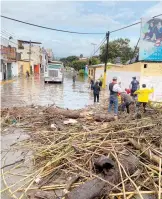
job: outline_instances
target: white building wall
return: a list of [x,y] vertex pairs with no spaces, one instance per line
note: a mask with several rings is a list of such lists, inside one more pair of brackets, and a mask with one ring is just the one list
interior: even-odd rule
[[135,76],[139,82],[140,80],[140,72],[128,72],[114,71],[108,70],[107,73],[107,85],[109,85],[110,81],[111,83],[114,76],[118,78],[118,82],[121,82],[121,87],[124,91],[126,89],[124,88],[129,88],[129,86],[132,80],[132,76],[133,77]]
[[140,87],[142,84],[146,84],[147,88],[152,88],[153,86],[154,90],[154,93],[150,95],[150,99],[153,101],[162,102],[162,76],[142,76],[140,80]]
[[[124,91],[125,88],[129,88],[130,82],[132,81],[132,77],[136,76],[137,80],[140,81],[140,72],[133,72],[117,71],[112,71],[111,69],[107,70],[106,81],[106,83],[107,87],[111,81],[112,82],[113,77],[117,77],[119,82],[121,82],[121,86]],[[101,76],[101,74],[103,78],[104,73],[104,69],[100,68],[101,69],[96,69],[95,78],[95,80],[99,79]]]
[[2,81],[2,72],[0,72],[0,81]]
[[[40,46],[32,46],[31,49],[31,61],[33,65],[35,65],[40,64],[40,60],[41,50]],[[30,52],[29,47],[29,43],[28,45],[24,45],[24,49],[18,49],[17,52],[21,53],[21,59],[24,60],[29,60],[29,50]]]
[[18,63],[16,62],[12,62],[11,66],[12,70],[12,76],[14,77],[18,76]]

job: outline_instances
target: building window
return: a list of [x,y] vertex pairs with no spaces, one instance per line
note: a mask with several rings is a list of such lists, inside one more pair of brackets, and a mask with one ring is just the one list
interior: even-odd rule
[[91,76],[93,76],[93,69],[91,69]]
[[144,64],[144,68],[147,68],[147,64]]
[[91,71],[89,68],[89,74],[90,76],[90,71]]

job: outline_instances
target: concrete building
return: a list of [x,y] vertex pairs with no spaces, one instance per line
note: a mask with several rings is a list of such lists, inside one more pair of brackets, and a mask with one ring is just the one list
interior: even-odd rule
[[[132,64],[126,65],[117,65],[109,63],[107,65],[107,75],[106,84],[108,85],[112,80],[113,76],[117,76],[119,80],[123,89],[128,88],[129,88],[129,86],[133,76],[136,76],[140,83],[141,86],[144,83],[146,83],[147,87],[152,88],[150,87],[154,87],[154,92],[151,96],[151,100],[158,101],[162,101],[162,90],[161,92],[162,84],[162,63],[148,62],[137,62]],[[88,67],[88,73],[89,77],[95,79],[95,80],[99,79],[102,74],[103,77],[104,71],[104,64],[101,64],[97,65],[93,65]]]
[[18,61],[18,74],[21,76],[25,75],[23,76],[25,76],[27,71],[30,71],[30,66],[29,61]]
[[15,47],[11,47],[10,45],[6,47],[6,46],[1,45],[1,63],[0,74],[0,78],[1,82],[3,80],[12,79],[14,77],[18,76],[18,69],[17,60],[18,56],[17,55],[16,49]]
[[[29,71],[30,73],[39,74],[40,72],[41,65],[42,61],[42,50],[40,46],[34,44],[41,44],[38,42],[32,42],[28,41],[18,40],[18,52],[21,53],[21,61],[22,61],[26,63],[22,65],[25,66],[26,66],[27,61],[29,65]],[[24,71],[26,67],[22,70]]]
[[79,60],[84,61],[88,61],[88,58],[86,57],[79,57]]

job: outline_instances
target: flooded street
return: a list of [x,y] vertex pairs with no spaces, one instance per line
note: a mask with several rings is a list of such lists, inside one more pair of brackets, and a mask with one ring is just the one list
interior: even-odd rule
[[[84,107],[87,105],[93,104],[93,95],[89,87],[88,79],[77,75],[77,78],[75,84],[73,84],[72,77],[71,73],[66,72],[63,84],[50,83],[45,85],[43,75],[39,76],[32,76],[28,78],[19,78],[12,80],[2,82],[1,87],[1,108],[7,107],[32,105],[30,104],[46,106],[54,104],[59,107],[73,109],[79,109]],[[5,167],[4,168],[2,174],[3,177],[1,182],[2,186],[2,197],[5,199],[10,199],[12,194],[13,198],[21,197],[23,193],[21,192],[15,195],[14,193],[17,188],[22,186],[22,179],[24,184],[31,180],[29,177],[26,182],[25,178],[29,175],[32,170],[32,161],[27,157],[31,157],[32,151],[28,150],[24,147],[19,146],[19,143],[29,138],[28,134],[25,133],[22,129],[16,128],[5,128],[2,133],[3,133],[1,138],[2,144],[2,149],[1,153],[2,157],[1,162],[1,168]],[[15,165],[22,165],[17,168],[14,164],[15,162],[19,162]],[[7,188],[9,185],[10,189]]]
[[82,108],[93,103],[93,96],[89,88],[88,89],[89,85],[87,78],[82,77],[78,76],[76,80],[75,84],[73,84],[71,74],[66,72],[63,84],[53,84],[55,83],[45,84],[44,81],[43,76],[37,76],[29,77],[29,79],[25,78],[19,78],[12,82],[11,82],[1,85],[1,106],[3,107],[20,106],[31,105],[31,104],[44,106],[54,104],[59,107],[73,109],[77,109]]

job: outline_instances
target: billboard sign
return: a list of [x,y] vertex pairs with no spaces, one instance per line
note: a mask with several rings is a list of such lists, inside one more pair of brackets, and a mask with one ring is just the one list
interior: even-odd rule
[[162,17],[157,17],[159,18],[143,19],[142,18],[141,29],[140,43],[139,50],[139,60],[144,61],[156,61],[154,62],[162,61]]

